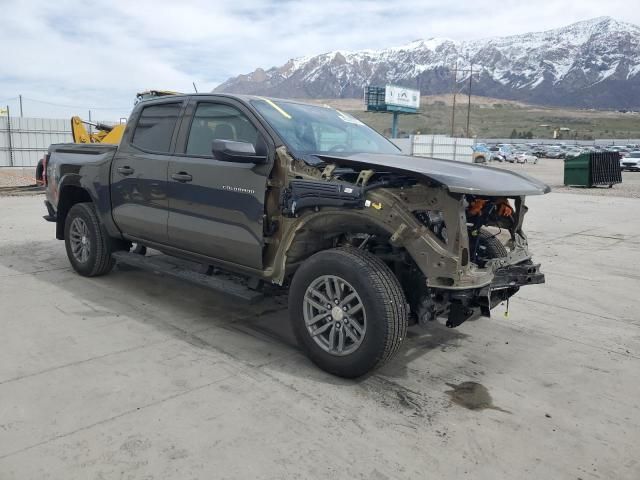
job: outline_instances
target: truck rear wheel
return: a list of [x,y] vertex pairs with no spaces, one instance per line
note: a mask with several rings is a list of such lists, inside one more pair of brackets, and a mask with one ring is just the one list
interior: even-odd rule
[[292,328],[299,343],[313,362],[325,371],[346,378],[358,377],[383,364],[396,353],[406,334],[408,320],[406,299],[398,281],[389,268],[378,258],[366,252],[351,248],[338,248],[317,253],[302,264],[295,274],[291,284],[289,296],[289,309]]
[[110,239],[103,230],[93,204],[89,203],[77,203],[69,210],[65,222],[65,244],[68,257],[74,270],[81,275],[89,277],[103,275],[109,272],[113,267],[114,261],[111,255],[111,248]]

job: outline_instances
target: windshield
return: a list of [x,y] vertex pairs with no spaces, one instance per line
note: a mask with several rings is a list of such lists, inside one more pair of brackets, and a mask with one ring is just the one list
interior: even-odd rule
[[399,154],[400,150],[384,137],[355,118],[347,114],[326,106],[314,106],[279,100],[260,99],[250,101],[259,112],[294,152],[300,154],[330,154],[347,155],[357,153],[376,153]]

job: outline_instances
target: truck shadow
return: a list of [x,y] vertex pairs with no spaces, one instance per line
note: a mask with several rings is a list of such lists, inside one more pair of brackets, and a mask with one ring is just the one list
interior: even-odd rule
[[[33,293],[34,302],[40,302],[45,305],[58,295],[64,304],[73,306],[73,315],[84,321],[101,320],[111,316],[116,321],[133,321],[151,326],[156,330],[200,348],[215,351],[248,368],[256,368],[266,371],[275,369],[294,375],[332,384],[350,384],[364,382],[368,376],[355,381],[344,380],[321,372],[304,356],[297,345],[289,324],[286,294],[271,296],[256,305],[247,305],[215,291],[137,269],[116,266],[111,273],[103,277],[87,278],[77,275],[68,264],[63,243],[51,241],[0,246],[0,266],[4,267],[5,288],[20,288],[18,280],[11,282],[10,278],[34,276],[45,286],[46,294]],[[433,350],[454,348],[465,335],[434,322],[426,328],[411,326],[399,353],[382,369],[385,377],[398,378],[408,376],[407,365]]]

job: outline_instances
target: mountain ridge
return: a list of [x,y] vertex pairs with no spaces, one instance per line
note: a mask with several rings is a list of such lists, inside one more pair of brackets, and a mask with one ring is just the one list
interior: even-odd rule
[[383,85],[391,83],[419,89],[423,95],[450,93],[454,84],[454,61],[458,63],[457,89],[463,88],[473,65],[473,94],[544,105],[596,108],[636,108],[640,106],[640,27],[608,17],[598,17],[551,30],[503,37],[490,37],[476,40],[458,41],[446,38],[419,39],[399,46],[376,50],[369,49],[354,51],[337,50],[321,54],[291,59],[279,67],[259,68],[250,73],[231,78],[215,88],[215,92],[237,93],[302,98],[361,98],[364,85]]

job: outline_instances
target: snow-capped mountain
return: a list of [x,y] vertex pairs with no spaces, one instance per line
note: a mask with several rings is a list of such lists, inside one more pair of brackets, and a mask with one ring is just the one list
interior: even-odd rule
[[473,68],[473,94],[541,104],[601,108],[640,108],[640,27],[608,17],[602,17],[576,23],[559,29],[527,34],[468,41],[435,38],[414,41],[406,45],[380,50],[365,50],[353,52],[333,52],[290,60],[282,66],[264,70],[260,68],[251,73],[232,78],[217,87],[215,91],[286,97],[315,98],[359,98],[365,85],[396,84],[420,89],[423,94],[449,93],[453,90],[454,64],[458,61],[458,89],[469,79],[469,69]]

